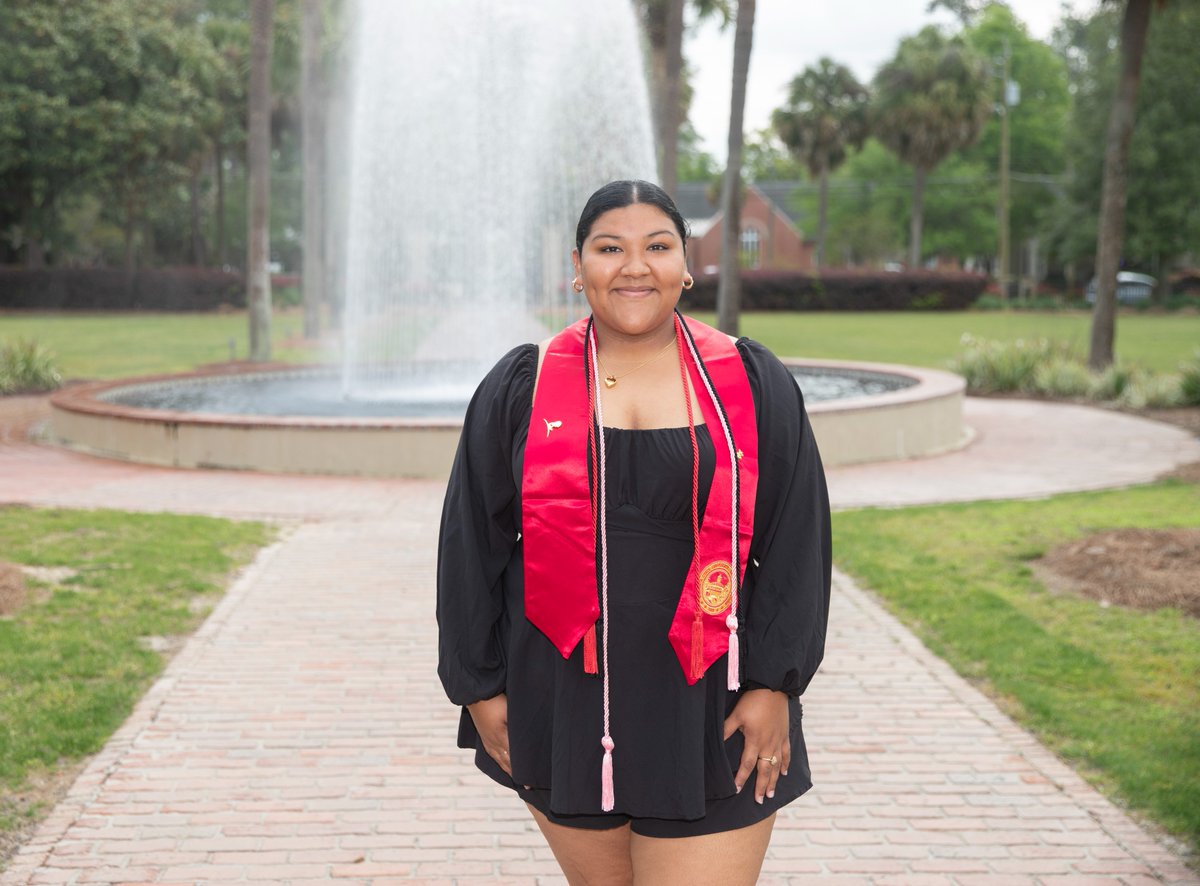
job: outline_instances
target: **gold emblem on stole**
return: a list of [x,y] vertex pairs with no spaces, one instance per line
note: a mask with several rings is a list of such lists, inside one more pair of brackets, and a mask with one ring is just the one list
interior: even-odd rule
[[698,578],[700,607],[706,614],[719,615],[729,608],[732,600],[732,569],[730,563],[725,561],[713,561],[702,569]]

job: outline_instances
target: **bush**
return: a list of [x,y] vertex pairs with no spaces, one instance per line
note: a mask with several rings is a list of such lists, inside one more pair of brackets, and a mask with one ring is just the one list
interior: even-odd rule
[[118,269],[56,269],[30,270],[0,267],[0,308],[51,310],[128,310],[207,311],[226,306],[245,307],[246,299],[244,279],[240,274],[205,268],[178,268],[143,270],[130,275]]
[[1129,383],[1124,387],[1118,400],[1121,405],[1136,409],[1150,408],[1171,408],[1183,405],[1179,377],[1171,374],[1155,374],[1135,373]]
[[1091,389],[1092,375],[1084,364],[1078,360],[1059,356],[1042,363],[1035,368],[1033,376],[1033,387],[1035,391],[1046,396],[1066,398],[1086,397]]
[[1090,393],[1092,399],[1117,401],[1121,399],[1127,388],[1134,384],[1138,373],[1136,368],[1114,363],[1101,372],[1099,376],[1095,376]]
[[[970,307],[984,290],[986,278],[977,274],[922,271],[894,273],[834,269],[816,273],[769,271],[743,271],[742,276],[741,309],[767,311],[776,310],[834,310],[838,311],[885,310],[962,310]],[[697,277],[694,288],[684,292],[681,307],[685,310],[716,310],[718,280],[716,276]]]
[[1180,381],[1179,385],[1181,405],[1200,406],[1200,348],[1198,348],[1189,361],[1180,364]]
[[1056,360],[1067,361],[1074,359],[1069,344],[1041,338],[1030,340],[1018,339],[1014,342],[1000,342],[980,339],[965,333],[960,340],[964,351],[951,362],[951,369],[964,377],[970,391],[984,393],[1019,391],[1034,392],[1038,390],[1035,374],[1039,366]]
[[0,395],[46,391],[56,389],[63,380],[53,353],[31,339],[20,339],[13,343],[0,345]]

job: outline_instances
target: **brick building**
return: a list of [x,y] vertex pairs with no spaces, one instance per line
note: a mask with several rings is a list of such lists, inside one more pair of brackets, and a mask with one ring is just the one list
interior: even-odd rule
[[[789,196],[795,185],[785,182],[773,182],[747,185],[741,213],[741,259],[743,268],[773,270],[812,270],[815,244],[805,239],[798,225],[798,216],[789,209]],[[688,243],[689,266],[694,274],[705,275],[718,273],[724,228],[723,213],[708,199],[708,184],[688,182],[679,184],[677,204],[691,227],[692,236]]]

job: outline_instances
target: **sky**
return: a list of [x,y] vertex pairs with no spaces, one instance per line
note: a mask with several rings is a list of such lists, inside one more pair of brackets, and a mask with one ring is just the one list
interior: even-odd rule
[[[880,65],[893,56],[900,40],[919,31],[926,23],[949,24],[955,19],[943,10],[933,14],[925,13],[929,0],[758,0],[747,89],[745,129],[748,134],[768,126],[771,112],[786,100],[786,86],[795,75],[825,55],[850,67],[860,81],[869,82]],[[685,54],[694,71],[695,96],[689,116],[704,142],[703,148],[723,162],[726,153],[732,64],[733,26],[721,32],[715,24],[705,24],[686,37]],[[1008,4],[1036,39],[1048,40],[1064,5],[1080,13],[1095,8],[1100,0],[1008,0]]]

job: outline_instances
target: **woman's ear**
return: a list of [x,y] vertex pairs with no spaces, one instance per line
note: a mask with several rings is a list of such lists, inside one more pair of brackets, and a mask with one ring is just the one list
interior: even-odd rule
[[580,276],[581,272],[580,253],[578,248],[573,249],[571,257],[575,275]]

